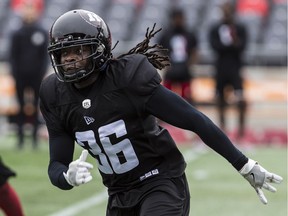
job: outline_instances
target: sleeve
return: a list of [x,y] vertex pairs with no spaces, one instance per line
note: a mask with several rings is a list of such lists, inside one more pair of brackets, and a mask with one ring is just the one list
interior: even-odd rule
[[70,161],[71,163],[73,159],[74,149],[74,141],[69,135],[64,132],[62,132],[56,131],[50,128],[48,128],[49,140],[49,145],[50,159],[48,169],[48,173],[51,183],[55,186],[63,190],[69,190],[73,188],[70,184],[68,184],[64,177],[63,172],[67,172],[69,165]]
[[240,170],[248,160],[246,156],[244,155],[234,146],[226,135],[205,115],[196,109],[176,94],[162,86],[159,86],[146,104],[146,110],[153,115],[162,120],[170,124],[183,129],[189,130],[196,133],[203,141],[207,145],[211,148],[229,161],[237,170]]
[[161,78],[157,71],[154,67],[148,60],[146,56],[138,55],[131,60],[127,62],[126,71],[130,71],[128,76],[125,81],[126,83],[124,88],[129,98],[139,112],[141,114],[144,110],[145,104],[153,93],[155,89],[159,86],[161,82]]
[[47,128],[52,128],[55,130],[62,130],[62,124],[61,119],[59,115],[57,115],[56,103],[57,103],[56,95],[57,93],[55,92],[56,86],[54,77],[50,75],[42,81],[39,92],[40,102],[40,109],[46,124]]
[[49,145],[50,159],[48,169],[48,173],[51,183],[61,189],[66,190],[73,188],[68,184],[63,175],[63,172],[67,172],[69,164],[73,159],[74,149],[74,141],[65,130],[61,123],[60,117],[57,114],[55,107],[55,97],[53,97],[53,85],[51,86],[53,80],[49,77],[41,83],[40,94],[40,109],[45,121],[48,130],[49,140]]
[[132,59],[129,61],[127,63],[125,71],[130,71],[129,76],[127,80],[127,88],[131,91],[139,95],[147,95],[151,94],[156,87],[162,82],[161,78],[156,68],[150,63],[145,55],[134,55]]
[[212,25],[212,26],[209,32],[209,42],[212,49],[217,52],[220,52],[226,49],[227,47],[228,46],[224,46],[221,42],[218,32],[218,25]]

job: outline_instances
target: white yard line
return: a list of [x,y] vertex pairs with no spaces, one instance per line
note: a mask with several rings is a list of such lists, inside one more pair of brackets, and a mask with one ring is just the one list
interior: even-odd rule
[[[105,190],[98,194],[87,199],[80,201],[82,202],[75,203],[61,210],[50,215],[48,216],[74,216],[81,212],[82,210],[87,209],[92,206],[98,205],[99,204],[107,200],[108,198],[107,191]],[[208,151],[195,151],[195,149],[191,149],[189,150],[184,152],[184,157],[187,163],[195,160],[199,158],[199,157],[207,152]]]
[[108,198],[107,191],[105,190],[98,194],[87,199],[80,201],[82,202],[75,203],[68,207],[61,210],[50,215],[48,216],[72,216],[76,215],[81,212],[81,211],[90,207],[101,203],[107,200]]
[[183,151],[183,155],[185,159],[186,163],[194,161],[198,159],[203,155],[208,153],[209,151],[209,149],[204,145],[206,144],[198,144],[196,145],[200,145],[202,146],[198,146],[185,151],[184,153]]

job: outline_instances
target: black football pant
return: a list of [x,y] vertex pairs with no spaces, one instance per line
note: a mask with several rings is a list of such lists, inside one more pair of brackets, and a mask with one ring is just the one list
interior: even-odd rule
[[[39,112],[38,108],[39,96],[39,90],[41,82],[41,78],[36,76],[34,78],[30,78],[30,77],[20,79],[20,78],[15,79],[17,98],[19,105],[19,112],[17,116],[18,136],[18,147],[22,147],[23,146],[24,138],[24,133],[23,128],[24,124],[28,121],[27,117],[28,118],[30,119],[30,123],[32,123],[33,129],[32,133],[33,143],[33,147],[36,147],[38,141],[37,138],[37,133],[39,125],[38,116]],[[35,109],[35,110],[32,115],[28,117],[25,113],[24,109],[25,103],[25,89],[26,91],[29,87],[33,92],[34,95],[32,103]]]
[[109,202],[107,210],[106,216],[189,216],[190,204],[190,196],[189,189],[185,175],[177,178],[167,179],[167,182],[158,186],[150,191],[143,192],[148,195],[146,195],[142,198],[140,200],[138,204],[132,207],[122,208],[115,207],[115,206],[111,208],[111,203],[113,203],[113,199],[109,199]]

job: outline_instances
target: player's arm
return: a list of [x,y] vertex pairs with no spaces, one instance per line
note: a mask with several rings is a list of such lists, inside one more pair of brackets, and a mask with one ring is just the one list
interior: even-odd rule
[[61,189],[66,190],[71,189],[72,187],[81,185],[91,181],[92,177],[89,170],[93,168],[93,165],[85,161],[88,155],[88,150],[83,150],[79,158],[73,161],[74,145],[74,140],[67,134],[63,131],[60,133],[48,128],[49,135],[49,139],[50,159],[48,170],[49,177],[53,185],[57,186]]
[[263,188],[273,192],[277,190],[267,183],[280,183],[283,179],[279,176],[269,172],[262,167],[256,162],[248,158],[234,146],[226,135],[205,115],[196,109],[176,94],[163,87],[160,84],[146,104],[146,110],[153,115],[166,122],[177,127],[195,132],[206,144],[229,161],[251,185],[256,191],[261,201],[266,205],[267,201],[261,189]]
[[206,144],[229,161],[237,170],[240,170],[243,166],[248,160],[231,142],[225,134],[205,115],[196,109],[178,95],[162,86],[163,85],[159,85],[159,86],[149,100],[146,105],[146,110],[153,115],[162,120],[170,124],[183,129],[192,131],[196,133]]
[[61,133],[63,134],[58,134],[57,132],[52,130],[48,128],[49,136],[49,145],[50,159],[48,169],[48,173],[51,183],[55,186],[61,189],[66,190],[71,189],[73,186],[68,183],[65,178],[63,174],[65,172],[67,172],[69,164],[73,159],[74,145],[74,143],[68,135]]
[[51,183],[61,189],[66,190],[70,189],[74,186],[77,186],[81,184],[84,184],[92,180],[92,177],[89,171],[93,166],[85,161],[87,156],[87,152],[82,153],[79,159],[73,161],[74,148],[75,144],[74,137],[67,133],[55,108],[55,104],[57,104],[55,101],[55,95],[53,91],[46,91],[46,89],[54,89],[49,85],[53,86],[53,78],[49,77],[42,83],[40,90],[40,106],[41,112],[45,120],[46,125],[48,130],[49,140],[49,145],[50,159],[48,169],[48,173]]
[[[69,164],[73,158],[74,146],[74,142],[72,138],[67,134],[63,128],[60,118],[57,113],[55,107],[56,102],[55,101],[56,97],[56,93],[54,93],[55,83],[51,75],[42,81],[39,93],[40,99],[40,109],[46,124],[48,130],[49,140],[49,149],[50,159],[48,169],[48,173],[51,183],[55,186],[61,189],[66,190],[73,188],[65,179],[63,172],[67,172]],[[51,91],[47,91],[48,88]]]

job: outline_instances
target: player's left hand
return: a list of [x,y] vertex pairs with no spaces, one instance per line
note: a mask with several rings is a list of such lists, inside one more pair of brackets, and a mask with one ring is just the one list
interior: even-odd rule
[[249,159],[248,161],[242,168],[239,172],[251,185],[256,191],[257,195],[259,196],[260,200],[263,204],[267,204],[268,202],[262,190],[262,188],[263,188],[271,192],[275,192],[277,191],[275,187],[274,187],[267,183],[276,183],[278,184],[282,182],[283,178],[280,176],[269,172],[261,166],[256,161]]

